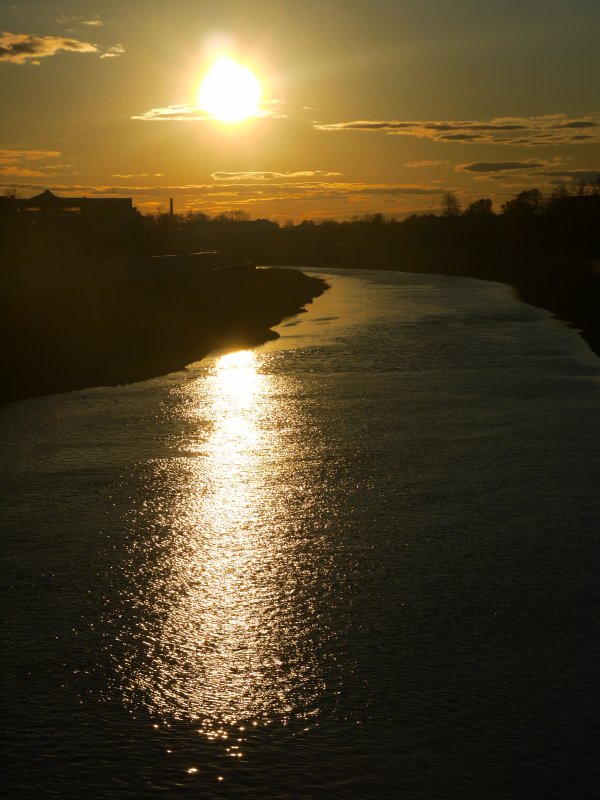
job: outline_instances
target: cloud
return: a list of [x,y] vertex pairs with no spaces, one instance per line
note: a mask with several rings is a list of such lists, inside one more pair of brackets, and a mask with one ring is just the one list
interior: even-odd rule
[[261,203],[269,200],[330,199],[344,198],[354,200],[373,197],[426,196],[436,196],[448,191],[457,191],[451,187],[438,187],[404,184],[370,184],[355,182],[304,181],[304,182],[285,182],[264,185],[255,183],[199,184],[129,186],[97,185],[77,185],[19,184],[16,188],[25,191],[29,190],[38,192],[45,188],[61,193],[72,195],[99,195],[115,193],[121,195],[143,197],[164,196],[184,196],[193,197],[200,196],[208,200],[215,198],[228,198],[228,202],[233,201],[246,204]]
[[442,167],[450,166],[450,162],[442,160],[423,160],[421,161],[414,161],[405,163],[404,167],[415,168]]
[[559,181],[550,181],[551,183],[556,182],[565,182],[565,178],[568,182],[577,183],[582,180],[585,181],[595,181],[600,174],[600,167],[590,169],[560,170],[551,170],[539,172],[536,174],[548,177],[563,179]]
[[0,152],[0,165],[9,163],[11,164],[17,161],[30,161],[57,157],[61,155],[60,151],[40,150],[3,149]]
[[[140,115],[131,116],[131,120],[152,121],[202,122],[215,120],[206,111],[196,106],[185,104],[175,104],[167,106],[154,108]],[[286,115],[276,113],[271,107],[280,102],[278,101],[267,101],[263,106],[254,116],[259,117],[285,118]]]
[[266,171],[262,172],[216,172],[211,174],[212,178],[217,181],[231,181],[256,180],[260,181],[275,180],[295,178],[320,177],[338,177],[344,173],[323,171],[315,170],[317,171],[275,172]]
[[518,171],[516,172],[506,172],[483,174],[474,176],[474,181],[495,181],[505,186],[518,186],[525,189],[530,184],[534,185],[540,182],[540,177],[538,172],[527,173]]
[[33,59],[35,64],[38,59],[55,55],[61,51],[67,51],[83,53],[93,53],[98,52],[97,46],[91,43],[65,37],[53,36],[38,37],[30,34],[15,34],[3,31],[0,35],[0,60],[20,65],[25,64],[28,59]]
[[0,167],[0,175],[7,177],[12,176],[21,178],[28,177],[43,177],[50,173],[22,166],[16,166],[9,165]]
[[459,165],[456,171],[462,171],[480,173],[493,173],[509,171],[525,170],[547,166],[548,162],[530,159],[531,160],[515,161],[483,162],[475,162],[468,164]]
[[104,24],[97,14],[92,17],[78,16],[61,16],[56,21],[61,24],[72,24],[81,25],[89,27],[100,27]]
[[43,165],[31,163],[51,159],[55,159],[61,155],[60,151],[40,150],[28,150],[4,149],[0,151],[0,175],[6,176],[25,177],[42,177],[56,174],[56,170],[62,168],[72,166],[59,164]]
[[148,173],[126,174],[117,174],[119,173],[111,175],[113,177],[126,179],[130,178],[147,177],[163,177],[165,173]]
[[120,44],[111,47],[104,53],[100,57],[101,59],[114,58],[122,55],[125,51],[124,47]]
[[140,115],[135,115],[131,117],[132,120],[153,121],[205,121],[211,118],[208,114],[195,106],[184,104],[177,104],[164,107],[153,108],[146,112]]
[[18,183],[7,178],[0,187],[18,191],[20,197],[30,197],[47,189],[65,197],[111,197],[133,197],[134,206],[147,213],[168,209],[169,198],[173,196],[177,212],[197,211],[211,215],[239,209],[248,211],[252,217],[266,217],[273,219],[317,217],[350,218],[360,214],[381,212],[388,215],[401,216],[417,211],[429,213],[436,210],[444,191],[458,191],[453,186],[435,187],[425,184],[408,184],[344,182],[333,179],[317,180],[292,179],[266,183],[261,181],[231,182],[210,182],[203,184],[183,184],[175,185],[142,178],[132,186],[122,182],[114,184],[112,180],[102,185],[55,183],[35,178]]
[[314,128],[321,131],[345,131],[378,132],[390,135],[404,135],[444,142],[481,143],[520,146],[544,146],[600,142],[600,116],[591,116],[576,118],[570,118],[563,114],[532,117],[502,117],[489,120],[447,121],[382,121],[360,120],[326,124],[314,122]]

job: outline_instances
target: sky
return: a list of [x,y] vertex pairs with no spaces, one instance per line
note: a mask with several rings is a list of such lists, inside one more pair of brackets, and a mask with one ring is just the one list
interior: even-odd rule
[[[600,172],[600,0],[301,0],[230,0],[220,3],[197,0],[47,0],[32,2],[0,1],[0,193],[13,189],[23,198],[47,188],[63,196],[131,196],[142,213],[165,211],[172,196],[176,211],[214,214],[234,210],[277,221],[352,217],[375,212],[397,217],[439,210],[443,193],[453,191],[464,205],[480,197],[492,198],[495,210],[519,191],[534,187],[550,193],[559,183],[573,185]],[[256,115],[235,124],[216,121],[197,103],[199,83],[216,59],[224,54],[251,70],[262,83],[262,102]]]

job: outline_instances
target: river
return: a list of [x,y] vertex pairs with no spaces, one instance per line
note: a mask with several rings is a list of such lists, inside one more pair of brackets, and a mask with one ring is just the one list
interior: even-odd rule
[[281,338],[251,351],[209,357],[184,371],[138,384],[66,393],[5,405],[0,414],[2,436],[4,645],[3,652],[4,796],[12,798],[403,798],[414,800],[597,797],[600,696],[598,686],[600,363],[577,334],[547,314],[518,301],[504,285],[448,277],[385,272],[332,270],[330,289],[301,314],[278,327]]

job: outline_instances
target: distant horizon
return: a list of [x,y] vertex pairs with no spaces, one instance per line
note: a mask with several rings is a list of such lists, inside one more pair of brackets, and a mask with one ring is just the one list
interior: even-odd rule
[[[291,221],[297,224],[303,221],[316,221],[323,219],[334,221],[350,221],[355,218],[381,214],[387,219],[405,219],[413,214],[434,214],[439,215],[441,211],[441,195],[439,205],[416,211],[407,211],[400,214],[391,214],[376,208],[367,210],[360,214],[355,213],[344,216],[318,216],[295,219],[282,215],[280,220],[273,215],[265,217],[249,215],[249,220],[254,221],[264,219],[281,223]],[[6,195],[16,190],[17,199],[29,200],[48,191],[60,198],[80,198],[89,196],[79,192],[78,188],[74,188],[67,195],[63,189],[41,184],[34,190],[30,188],[26,193],[14,184],[0,184],[0,191]],[[135,195],[130,193],[113,193],[112,189],[102,192],[89,192],[90,199],[96,198],[100,199],[125,198],[132,199],[133,205],[143,216],[150,217],[169,215],[169,204],[170,196],[167,196],[164,203],[157,203],[156,208],[141,210],[135,202]],[[180,210],[174,202],[174,216],[183,216],[196,213],[212,217],[235,212],[250,213],[241,208],[223,208],[213,212],[188,209]]]
[[[437,206],[394,214],[381,209],[373,209],[345,216],[318,216],[295,219],[288,217],[278,219],[271,216],[254,216],[244,209],[236,208],[223,209],[213,212],[187,209],[181,210],[173,203],[173,216],[183,218],[195,214],[203,214],[208,218],[217,218],[221,216],[236,214],[247,215],[242,221],[256,221],[265,220],[281,225],[287,223],[300,224],[305,221],[310,222],[330,221],[344,223],[379,215],[386,221],[403,221],[412,216],[444,216],[442,200],[444,196],[440,196],[440,202]],[[129,194],[116,195],[111,191],[93,193],[89,199],[131,199],[133,207],[144,217],[170,216],[170,197],[166,197],[166,203],[153,210],[140,210],[135,201],[135,195]],[[597,194],[600,183],[600,169],[593,177],[577,186],[563,184],[551,188],[547,193],[541,193],[544,199],[549,200],[553,193],[563,186],[570,196],[576,196],[583,188],[583,193]],[[26,196],[15,189],[14,185],[0,185],[0,189],[4,191],[4,197],[15,191],[17,200],[29,200],[47,191],[60,198],[87,198],[87,195],[73,191],[69,194],[58,194],[59,190],[45,185],[40,185],[34,193]],[[516,191],[513,195],[505,197],[501,206],[492,203],[491,214],[502,214],[502,205],[521,193]],[[468,206],[460,204],[460,212],[467,210]],[[472,202],[489,198],[473,198]],[[539,191],[536,187],[529,187]]]

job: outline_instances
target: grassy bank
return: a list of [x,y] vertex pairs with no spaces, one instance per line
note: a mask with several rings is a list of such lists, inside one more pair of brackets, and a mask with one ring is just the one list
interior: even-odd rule
[[37,265],[3,277],[1,334],[3,382],[0,398],[3,402],[56,392],[102,385],[113,385],[136,381],[178,370],[217,348],[254,346],[275,336],[271,328],[286,317],[295,314],[326,288],[325,282],[294,270],[274,269],[255,269],[251,266],[227,269],[180,272],[164,270],[145,279],[138,276],[113,278],[102,273],[99,268],[73,271],[42,268]]

